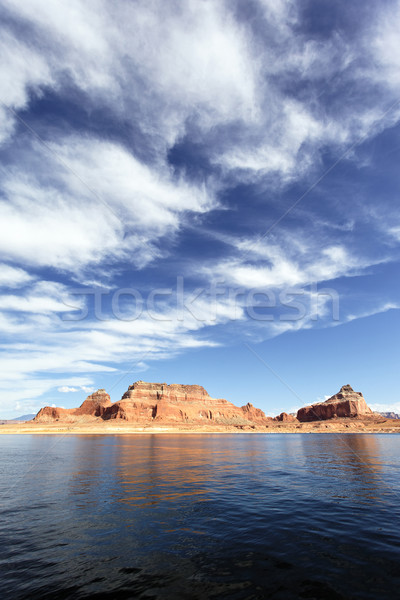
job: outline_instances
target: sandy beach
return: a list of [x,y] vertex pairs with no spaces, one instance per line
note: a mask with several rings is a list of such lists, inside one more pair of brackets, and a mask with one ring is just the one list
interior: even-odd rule
[[160,434],[195,434],[250,433],[265,434],[288,433],[292,434],[299,433],[400,433],[400,420],[379,418],[370,420],[342,419],[304,423],[283,423],[275,422],[263,427],[243,426],[205,425],[201,428],[197,425],[170,424],[163,426],[138,426],[128,422],[103,422],[86,420],[74,422],[37,423],[33,422],[0,424],[0,434],[71,435],[89,435]]

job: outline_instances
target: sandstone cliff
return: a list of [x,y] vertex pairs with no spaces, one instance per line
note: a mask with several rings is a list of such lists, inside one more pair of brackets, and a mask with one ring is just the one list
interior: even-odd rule
[[275,421],[282,422],[296,422],[297,420],[298,419],[294,416],[285,412],[282,412],[281,414],[274,418]]
[[120,401],[115,403],[104,412],[103,419],[123,419],[140,423],[158,422],[173,423],[213,423],[240,424],[264,422],[268,420],[263,412],[249,404],[240,408],[224,399],[213,399],[201,385],[186,385],[158,383],[150,383],[139,381],[128,388]]
[[315,404],[301,408],[297,413],[297,419],[302,422],[317,421],[343,417],[352,418],[366,418],[374,416],[373,412],[367,405],[361,392],[355,392],[350,385],[346,385],[341,388],[339,392],[324,402],[315,403]]
[[69,409],[46,407],[40,410],[34,420],[41,422],[50,422],[56,420],[72,422],[85,417],[90,418],[94,417],[105,421],[115,419],[120,419],[140,425],[148,425],[157,423],[171,425],[182,423],[191,424],[211,424],[242,426],[265,425],[273,420],[265,416],[264,412],[249,403],[239,408],[225,399],[213,399],[202,386],[158,383],[150,383],[139,381],[129,387],[119,402],[111,403],[109,395],[103,390],[99,390],[87,398],[78,409]]
[[71,409],[66,409],[58,407],[50,407],[48,406],[41,409],[33,420],[37,422],[51,422],[57,420],[61,421],[74,422],[80,417],[102,417],[106,409],[112,405],[109,394],[103,389],[100,389],[88,396],[79,408]]

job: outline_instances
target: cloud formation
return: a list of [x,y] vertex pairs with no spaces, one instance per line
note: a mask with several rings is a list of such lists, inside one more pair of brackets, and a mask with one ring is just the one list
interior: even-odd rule
[[135,157],[119,145],[94,139],[82,139],[74,137],[44,146],[35,141],[25,154],[26,164],[18,154],[18,165],[11,165],[2,178],[3,199],[0,203],[0,250],[6,259],[24,262],[33,266],[48,266],[77,272],[87,265],[100,263],[105,260],[130,259],[140,268],[163,253],[152,244],[165,236],[174,236],[187,213],[203,213],[216,205],[213,196],[206,188],[174,178],[167,167],[156,169],[140,163]]
[[[124,362],[146,368],[145,360],[164,359],[195,348],[213,347],[241,337],[258,340],[316,326],[311,317],[312,291],[305,290],[306,317],[295,322],[258,323],[249,316],[247,303],[228,290],[284,292],[286,288],[308,286],[315,282],[343,286],[343,323],[397,306],[388,290],[365,306],[354,306],[360,279],[398,260],[399,224],[396,198],[373,180],[374,166],[391,158],[380,158],[380,138],[394,130],[400,120],[398,38],[400,2],[330,3],[331,18],[320,24],[313,7],[288,0],[173,2],[81,0],[28,0],[18,3],[2,2],[0,120],[0,254],[0,325],[4,358],[2,392],[5,402],[35,398],[52,390],[92,390],[97,373],[116,372]],[[106,301],[104,320],[93,315],[92,296],[75,295],[76,287],[114,291],[133,286],[146,297],[156,288],[174,288],[178,276],[185,276],[185,301],[191,305],[182,316],[176,291],[132,321],[117,318]],[[212,300],[210,291],[217,280],[225,281],[225,293]],[[321,318],[329,326],[328,302],[321,300]],[[76,310],[89,313],[82,321],[67,320]],[[363,187],[367,165],[370,178]],[[196,297],[198,285],[207,290]],[[17,393],[14,381],[23,381]]]

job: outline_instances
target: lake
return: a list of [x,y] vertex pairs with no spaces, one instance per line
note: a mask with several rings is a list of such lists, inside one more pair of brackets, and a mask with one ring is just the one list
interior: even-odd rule
[[400,595],[400,436],[351,434],[251,434],[82,436],[0,435],[0,562],[2,599],[98,598],[189,599],[226,598],[238,599],[351,598],[391,599]]

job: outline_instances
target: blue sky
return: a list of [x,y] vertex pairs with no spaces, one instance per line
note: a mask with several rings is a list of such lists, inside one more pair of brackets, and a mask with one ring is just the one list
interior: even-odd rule
[[115,402],[135,379],[203,385],[214,397],[224,397],[240,405],[250,401],[272,415],[323,399],[349,382],[377,410],[400,410],[398,371],[400,220],[399,206],[400,110],[400,2],[253,0],[172,1],[26,0],[19,2],[4,0],[1,10],[0,169],[0,243],[1,417],[37,411],[42,405],[78,406],[90,391],[104,386]]

